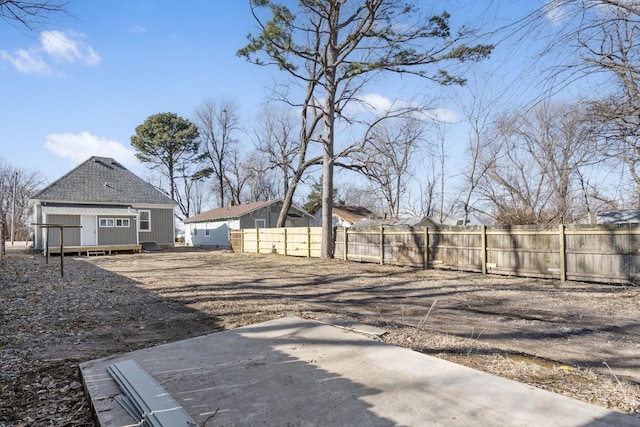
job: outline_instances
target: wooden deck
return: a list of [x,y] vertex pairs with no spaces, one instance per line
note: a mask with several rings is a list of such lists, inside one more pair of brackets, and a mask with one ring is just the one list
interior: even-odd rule
[[[112,245],[90,246],[74,246],[64,247],[64,254],[74,254],[90,256],[95,255],[110,255],[113,253],[125,252],[140,253],[142,249],[142,245],[138,244],[130,244],[126,245]],[[60,254],[60,246],[48,248],[48,255]]]

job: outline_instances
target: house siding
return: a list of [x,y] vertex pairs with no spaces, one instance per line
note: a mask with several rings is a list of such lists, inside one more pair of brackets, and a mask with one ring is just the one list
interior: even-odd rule
[[147,232],[143,231],[139,232],[139,242],[155,242],[160,245],[173,245],[175,232],[174,228],[174,210],[165,208],[143,208],[141,207],[137,209],[150,210],[151,226],[151,231]]
[[[229,247],[229,230],[236,221],[232,220],[224,220],[222,221],[212,221],[186,224],[185,230],[186,244],[192,246]],[[207,237],[207,230],[209,231],[209,235]]]
[[[275,201],[268,205],[256,208],[252,210],[246,209],[242,212],[239,206],[215,209],[206,213],[202,213],[184,222],[185,230],[185,244],[192,246],[229,246],[229,230],[260,228],[275,228],[283,205],[282,201]],[[301,210],[292,207],[289,212],[296,215],[290,216],[286,222],[286,227],[308,227],[310,223],[310,215]],[[205,236],[207,228],[209,229],[209,236]]]
[[[43,238],[42,229],[36,226],[33,230],[34,248],[41,248],[44,246],[44,242]],[[34,206],[33,213],[33,223],[43,223],[42,214],[42,209],[40,204]]]
[[[80,226],[80,215],[60,215],[52,214],[47,216],[46,220],[48,224],[55,224]],[[81,246],[80,228],[66,228],[64,231],[64,246]],[[49,232],[49,239],[48,243],[49,247],[60,246],[60,233],[58,228],[52,228]],[[46,229],[42,229],[42,233],[46,233]]]
[[274,220],[273,215],[269,207],[265,207],[249,213],[250,214],[245,215],[240,218],[240,228],[256,228],[256,219],[260,220],[265,219],[265,228],[271,228],[276,226],[277,218],[277,213]]
[[100,218],[122,218],[129,219],[129,227],[98,227],[98,245],[110,245],[133,244],[137,244],[136,233],[137,232],[136,225],[135,216],[120,216],[114,217],[112,216],[98,215],[98,222]]

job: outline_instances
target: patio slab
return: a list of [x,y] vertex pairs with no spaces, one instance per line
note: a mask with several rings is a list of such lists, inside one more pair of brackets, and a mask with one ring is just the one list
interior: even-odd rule
[[121,392],[106,370],[108,365],[125,360],[134,360],[160,384],[200,426],[253,426],[257,425],[298,426],[358,425],[377,426],[469,425],[478,426],[640,426],[639,419],[409,350],[383,343],[354,331],[296,317],[280,319],[87,362],[80,365],[84,382],[101,426],[126,426],[136,423],[114,398]]

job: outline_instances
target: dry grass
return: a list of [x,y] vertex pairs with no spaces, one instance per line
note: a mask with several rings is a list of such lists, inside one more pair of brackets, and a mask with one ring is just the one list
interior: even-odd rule
[[637,324],[640,288],[531,280],[306,259],[233,254],[228,252],[178,249],[159,253],[70,259],[65,262],[67,277],[59,278],[57,257],[47,266],[42,258],[16,251],[0,262],[0,320],[4,328],[0,341],[0,426],[59,425],[91,425],[91,410],[79,385],[78,363],[139,348],[292,315],[313,319],[335,317],[385,328],[384,341],[615,410],[640,415],[640,367],[638,378],[625,375],[624,357],[611,358],[613,349],[633,361],[640,360],[637,329],[625,326]]

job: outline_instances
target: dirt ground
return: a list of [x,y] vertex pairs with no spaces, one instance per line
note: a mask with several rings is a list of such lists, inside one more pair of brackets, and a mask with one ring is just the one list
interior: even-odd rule
[[252,255],[184,248],[161,252],[93,257],[65,258],[65,278],[60,277],[58,256],[46,264],[42,256],[28,254],[24,247],[8,247],[8,255],[0,260],[0,426],[94,426],[89,402],[83,390],[78,364],[84,361],[290,315],[314,319],[350,320],[377,326],[387,331],[382,340],[579,399],[640,417],[640,287],[636,287],[491,276],[469,273],[417,269],[266,255]]

